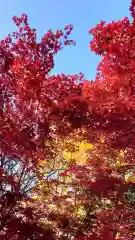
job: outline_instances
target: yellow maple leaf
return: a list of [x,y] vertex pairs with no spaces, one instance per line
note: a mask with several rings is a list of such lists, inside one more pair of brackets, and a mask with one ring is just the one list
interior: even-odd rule
[[39,198],[38,197],[37,195],[33,195],[31,198],[35,200]]
[[79,206],[79,207],[76,212],[76,215],[79,217],[85,216],[86,214],[86,212],[83,206]]
[[77,151],[78,152],[74,152],[72,155],[72,160],[73,158],[76,162],[76,164],[81,165],[85,164],[87,160],[87,154],[85,152],[81,152]]
[[50,204],[49,203],[48,208],[53,209],[57,209],[57,206],[54,204]]
[[80,143],[79,147],[79,151],[85,151],[89,150],[93,148],[93,144],[88,143],[83,141],[83,142]]
[[117,160],[116,163],[116,167],[118,168],[123,166],[127,166],[128,164],[128,163],[120,161],[121,160]]
[[72,156],[71,157],[71,152],[65,151],[63,153],[63,158],[64,156],[65,160],[70,161]]
[[46,161],[44,160],[39,160],[38,163],[40,167],[41,165],[41,167],[45,166]]
[[128,163],[124,161],[125,155],[125,151],[121,150],[120,151],[117,156],[116,161],[117,159],[116,163],[116,167],[118,167],[118,168],[123,166],[127,166],[128,164]]
[[63,157],[68,161],[75,160],[76,163],[80,165],[85,164],[87,160],[88,157],[86,152],[87,150],[91,150],[93,148],[93,144],[88,143],[85,141],[81,141],[83,142],[76,142],[76,144],[74,143],[72,144],[78,146],[79,150],[74,152],[66,151],[66,149],[63,153]]

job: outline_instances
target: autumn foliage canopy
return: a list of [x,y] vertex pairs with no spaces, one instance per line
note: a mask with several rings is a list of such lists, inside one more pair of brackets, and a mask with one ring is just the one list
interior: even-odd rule
[[76,44],[70,38],[70,34],[73,28],[71,24],[62,29],[55,32],[50,30],[37,42],[36,30],[31,28],[28,23],[27,15],[23,14],[20,18],[15,16],[13,18],[18,30],[0,41],[0,240],[61,240],[65,239],[78,240],[111,240],[120,239],[135,240],[135,0],[132,0],[130,8],[132,22],[126,16],[123,20],[110,23],[102,22],[90,30],[93,37],[90,43],[90,49],[101,57],[94,81],[85,80],[83,73],[76,75],[65,75],[64,73],[57,75],[49,74],[54,66],[54,56],[65,47]]

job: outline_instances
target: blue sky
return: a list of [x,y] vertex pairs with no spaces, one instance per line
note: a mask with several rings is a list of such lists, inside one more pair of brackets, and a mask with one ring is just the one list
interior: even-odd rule
[[90,36],[88,33],[89,29],[99,22],[101,20],[109,21],[122,19],[125,15],[129,17],[129,10],[130,0],[75,0],[10,0],[1,0],[0,11],[0,39],[1,39],[10,32],[14,31],[15,27],[12,21],[13,14],[19,16],[23,13],[29,14],[29,21],[31,26],[37,29],[38,37],[40,37],[49,29],[55,30],[61,28],[70,23],[74,25],[74,30],[72,36],[73,39],[77,41],[76,47],[68,47],[64,49],[56,56],[55,61],[55,67],[53,71],[55,73],[59,73],[63,72],[67,74],[77,73],[84,72],[86,79],[93,79],[95,75],[96,69],[99,59],[94,53],[90,52],[88,45],[90,40]]

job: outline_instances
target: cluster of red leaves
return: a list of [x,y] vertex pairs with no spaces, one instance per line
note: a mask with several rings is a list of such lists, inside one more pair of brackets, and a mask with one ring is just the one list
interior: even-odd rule
[[[90,46],[91,50],[98,54],[100,54],[102,58],[98,66],[96,78],[94,82],[85,81],[82,90],[82,95],[81,99],[74,99],[68,102],[68,107],[65,111],[66,106],[65,104],[64,107],[65,112],[68,111],[67,117],[74,127],[74,120],[78,126],[86,127],[88,131],[90,130],[94,131],[96,135],[102,133],[106,136],[106,140],[110,147],[115,147],[122,148],[128,146],[134,146],[135,142],[134,134],[135,124],[134,115],[135,117],[135,76],[134,72],[135,66],[135,56],[134,52],[135,46],[135,25],[134,21],[130,22],[127,17],[120,21],[114,22],[107,24],[102,22],[89,31],[93,36]],[[134,8],[134,2],[132,2],[131,8]],[[91,138],[93,134],[88,134]],[[74,109],[76,109],[74,114]]]
[[[0,42],[0,175],[0,229],[1,239],[54,239],[54,236],[59,239],[50,229],[39,225],[37,220],[41,217],[42,212],[47,210],[38,211],[38,204],[36,209],[22,207],[20,203],[31,199],[28,194],[36,181],[36,170],[38,159],[45,159],[45,155],[49,153],[49,149],[45,147],[45,140],[50,140],[55,136],[64,136],[74,130],[80,128],[85,134],[88,139],[95,143],[102,134],[105,138],[105,146],[111,151],[112,148],[123,149],[128,148],[127,158],[127,162],[131,170],[135,165],[135,156],[134,152],[135,142],[135,76],[134,72],[135,66],[135,14],[134,9],[135,5],[135,1],[132,0],[130,9],[133,20],[131,23],[126,17],[121,21],[113,22],[109,24],[102,22],[89,31],[94,36],[89,46],[96,54],[100,54],[102,58],[99,64],[95,81],[91,82],[84,81],[82,74],[73,76],[67,76],[63,74],[55,76],[50,76],[49,74],[54,65],[54,55],[65,45],[70,45],[75,43],[67,38],[72,30],[72,25],[66,26],[63,31],[59,30],[55,33],[48,31],[38,43],[35,30],[30,28],[26,15],[23,15],[19,18],[14,16],[14,21],[19,30]],[[77,184],[85,191],[85,196],[90,197],[86,193],[90,191],[90,196],[94,203],[96,203],[95,196],[100,199],[104,197],[111,199],[115,205],[111,210],[103,211],[98,214],[94,215],[94,223],[91,222],[92,217],[84,223],[83,228],[79,231],[79,226],[77,233],[74,237],[80,240],[101,239],[106,239],[111,240],[115,239],[117,232],[121,232],[121,239],[133,240],[135,209],[126,199],[126,194],[130,187],[133,192],[135,189],[134,183],[127,184],[121,176],[124,176],[125,168],[119,172],[115,169],[115,173],[111,170],[104,167],[96,168],[93,174],[95,178],[95,182],[89,179],[91,171],[85,173],[85,167],[79,167],[74,166],[69,169],[69,173],[74,174]],[[62,230],[69,226],[62,217]],[[73,227],[72,226],[68,236],[71,237]],[[70,217],[68,223],[72,223]],[[94,166],[94,159],[92,163]]]
[[40,155],[40,148],[43,148],[45,137],[51,138],[51,125],[55,124],[55,120],[51,117],[51,112],[57,103],[57,101],[61,101],[69,95],[69,93],[76,94],[80,93],[80,87],[75,84],[82,76],[70,76],[60,75],[52,77],[48,75],[54,64],[53,59],[55,54],[66,44],[73,44],[75,43],[67,38],[72,29],[71,25],[65,27],[64,31],[56,31],[56,33],[49,31],[44,35],[40,42],[37,42],[36,37],[36,31],[30,28],[28,24],[26,15],[22,15],[21,18],[15,17],[13,18],[18,28],[18,32],[13,33],[13,37],[9,36],[0,42],[1,56],[0,88],[0,107],[1,111],[0,114],[1,148],[4,153],[13,157],[26,157],[33,158],[32,153],[37,151]]

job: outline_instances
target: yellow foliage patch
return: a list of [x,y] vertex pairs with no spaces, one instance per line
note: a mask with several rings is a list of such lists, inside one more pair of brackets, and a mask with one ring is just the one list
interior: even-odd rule
[[93,144],[88,143],[84,141],[80,142],[75,144],[78,145],[78,149],[79,147],[78,151],[72,152],[64,150],[66,151],[63,151],[63,158],[64,156],[65,160],[70,161],[74,160],[76,163],[77,164],[82,165],[86,163],[88,158],[87,150],[88,152],[88,150],[92,150],[94,146],[93,145]]
[[79,151],[85,151],[93,149],[93,144],[92,144],[82,141],[79,145]]
[[118,168],[123,166],[127,166],[128,164],[128,163],[124,161],[125,155],[125,151],[121,150],[120,151],[117,156],[116,161],[116,167]]
[[79,206],[76,212],[76,214],[78,217],[82,217],[86,215],[86,212],[83,206]]
[[37,198],[38,200],[38,196],[37,195],[33,195],[31,198],[36,200]]
[[38,163],[40,167],[44,167],[46,163],[46,161],[44,160],[39,160]]

